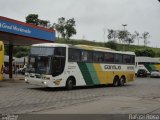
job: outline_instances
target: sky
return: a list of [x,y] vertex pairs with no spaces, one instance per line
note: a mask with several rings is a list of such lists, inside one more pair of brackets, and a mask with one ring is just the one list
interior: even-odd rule
[[[76,26],[77,34],[71,38],[78,39],[84,39],[92,41],[103,42],[108,42],[107,35],[107,30],[110,29],[118,30],[122,30],[123,28],[122,24],[127,24],[125,29],[132,33],[136,30],[141,34],[144,32],[149,32],[150,34],[149,42],[148,46],[155,47],[160,47],[160,9],[160,2],[157,0],[0,0],[0,16],[2,16],[21,21],[25,22],[25,17],[29,14],[38,14],[40,19],[47,20],[53,23],[57,22],[57,18],[64,17],[67,19],[74,18],[76,22]],[[140,44],[143,45],[143,40],[140,40]],[[106,30],[106,33],[104,37],[104,30]],[[135,44],[139,44],[138,43],[135,39]]]

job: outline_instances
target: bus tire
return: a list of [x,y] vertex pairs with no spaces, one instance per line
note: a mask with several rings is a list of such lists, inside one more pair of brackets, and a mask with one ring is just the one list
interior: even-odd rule
[[119,78],[117,77],[115,77],[113,81],[113,85],[112,83],[113,87],[117,87],[119,83]]
[[125,82],[125,77],[121,77],[119,83],[120,86],[124,86]]
[[66,82],[66,89],[68,90],[72,90],[75,85],[75,79],[73,77],[69,77]]

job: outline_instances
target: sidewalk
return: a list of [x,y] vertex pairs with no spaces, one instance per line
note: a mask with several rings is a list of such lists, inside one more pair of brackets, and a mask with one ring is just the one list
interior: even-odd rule
[[13,74],[13,78],[11,79],[10,79],[8,74],[3,74],[3,80],[1,81],[24,81],[24,75],[18,74]]

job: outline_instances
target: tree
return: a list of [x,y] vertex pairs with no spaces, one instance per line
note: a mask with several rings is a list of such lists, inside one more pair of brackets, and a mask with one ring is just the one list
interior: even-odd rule
[[125,43],[128,36],[129,32],[125,30],[126,31],[122,30],[119,30],[118,33],[118,39],[123,43]]
[[54,23],[53,26],[53,28],[57,30],[58,34],[60,34],[63,39],[68,40],[69,40],[72,35],[76,34],[76,32],[75,25],[76,27],[74,18],[67,20],[63,17],[59,18],[58,19],[58,23]]
[[37,17],[39,17],[38,14],[29,14],[26,18],[26,23],[32,24],[38,26],[44,27],[47,28],[51,28],[51,26],[50,21],[46,20],[42,20]]
[[66,37],[68,41],[72,35],[76,34],[76,29],[74,28],[75,26],[75,22],[74,18],[67,20],[65,27],[66,31]]
[[28,56],[30,48],[27,46],[14,46],[13,51],[13,56],[14,56],[18,58],[26,56]]
[[117,31],[112,29],[108,29],[108,39],[111,40],[116,41],[117,35]]
[[28,23],[36,25],[36,26],[40,24],[39,23],[38,14],[29,14],[26,18],[26,23]]
[[148,46],[147,45],[149,42],[147,39],[150,37],[149,32],[145,32],[143,33],[142,34],[142,38],[144,41],[144,46]]
[[40,20],[39,18],[39,26],[47,28],[51,28],[51,26],[50,21],[46,20]]
[[135,36],[138,42],[138,46],[139,44],[139,39],[141,38],[139,32],[135,31],[134,34],[135,32]]
[[125,42],[129,44],[129,46],[132,42],[133,44],[136,36],[134,35],[136,34],[132,34],[128,33],[127,38],[126,37]]

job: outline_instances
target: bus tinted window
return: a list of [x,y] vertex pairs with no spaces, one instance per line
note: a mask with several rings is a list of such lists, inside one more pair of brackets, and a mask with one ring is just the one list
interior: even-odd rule
[[56,49],[55,47],[54,55],[57,56],[65,56],[66,54],[66,48],[62,47],[57,47]]
[[81,59],[81,54],[79,49],[77,49],[69,48],[68,55],[68,60],[71,61],[80,61]]
[[113,63],[114,61],[114,54],[112,53],[105,53],[104,60],[105,58],[105,62],[109,63]]
[[104,62],[104,54],[101,52],[94,52],[93,59],[94,62]]
[[115,54],[114,59],[116,60],[113,62],[118,63],[122,63],[123,59],[122,61],[122,55],[120,54]]
[[131,63],[135,64],[135,56],[132,55],[131,58]]
[[131,56],[129,55],[123,55],[123,63],[127,64],[131,63]]
[[85,51],[81,51],[81,61],[92,62],[93,55],[91,51],[87,51],[83,50]]

